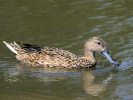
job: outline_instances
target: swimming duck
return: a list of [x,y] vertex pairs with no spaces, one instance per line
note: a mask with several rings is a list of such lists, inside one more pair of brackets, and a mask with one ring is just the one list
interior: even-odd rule
[[[101,38],[95,37],[91,37],[84,45],[83,52],[83,56],[81,57],[77,56],[74,54],[68,51],[60,49],[53,47],[49,47],[45,46],[41,47],[41,46],[24,43],[20,42],[8,43],[4,41],[3,41],[10,50],[14,53],[17,60],[23,63],[30,64],[28,65],[35,66],[44,66],[49,67],[66,68],[90,68],[95,66],[96,64],[95,54],[101,54],[108,59],[109,62],[115,64],[115,65],[119,65],[119,63],[113,58],[111,56],[108,51],[106,47],[106,43]],[[20,46],[17,44],[20,44],[24,46]]]

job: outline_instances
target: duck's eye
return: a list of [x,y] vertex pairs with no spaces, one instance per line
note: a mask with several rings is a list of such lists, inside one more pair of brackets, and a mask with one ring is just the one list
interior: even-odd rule
[[98,42],[98,46],[99,45],[102,43]]

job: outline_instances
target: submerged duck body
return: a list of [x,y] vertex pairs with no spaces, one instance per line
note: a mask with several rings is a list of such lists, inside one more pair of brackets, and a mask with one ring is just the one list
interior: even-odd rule
[[[103,54],[103,56],[107,57],[107,58],[110,62],[114,64],[119,65],[117,61],[110,56],[106,47],[106,46],[105,42],[101,39],[97,37],[92,37],[94,38],[91,38],[85,43],[83,51],[83,57],[76,56],[76,55],[68,51],[52,47],[43,46],[45,47],[43,47],[35,45],[25,43],[17,42],[12,43],[8,43],[4,41],[3,41],[6,45],[15,55],[17,60],[23,63],[30,64],[28,65],[35,66],[44,66],[49,67],[66,68],[86,68],[86,67],[90,68],[95,66],[96,65],[95,54],[99,53]],[[22,47],[17,44],[18,43],[23,45]]]

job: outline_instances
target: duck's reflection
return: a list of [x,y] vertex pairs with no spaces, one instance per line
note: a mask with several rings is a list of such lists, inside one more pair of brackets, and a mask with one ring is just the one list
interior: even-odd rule
[[93,71],[88,71],[90,72],[86,71],[85,71],[82,73],[83,77],[83,86],[85,91],[89,94],[93,96],[97,96],[101,93],[106,90],[106,87],[109,82],[112,78],[112,75],[111,75],[104,80],[103,82],[98,84],[94,82],[95,78],[94,73],[93,75]]
[[[99,82],[97,83],[95,82],[96,78],[94,74],[92,73],[95,71],[91,70],[79,70],[75,69],[77,70],[63,69],[58,69],[52,68],[54,69],[48,68],[38,68],[40,67],[36,68],[30,67],[28,68],[23,66],[21,67],[19,66],[15,68],[13,72],[12,70],[13,73],[9,72],[11,73],[6,74],[7,77],[5,77],[9,80],[13,80],[9,82],[16,82],[20,80],[22,81],[21,78],[17,77],[20,76],[27,75],[27,80],[28,78],[28,74],[31,78],[31,74],[33,78],[34,76],[34,80],[38,80],[47,82],[51,82],[51,80],[59,80],[59,81],[63,80],[67,80],[68,77],[73,77],[76,79],[74,80],[83,79],[83,87],[86,92],[87,93],[93,96],[97,96],[101,93],[106,90],[106,87],[108,83],[112,78],[112,76],[111,75],[104,80],[104,81],[99,83]],[[12,74],[15,72],[16,74]],[[13,77],[11,76],[13,75]],[[78,84],[80,84],[79,82]],[[62,73],[64,74],[61,74]]]

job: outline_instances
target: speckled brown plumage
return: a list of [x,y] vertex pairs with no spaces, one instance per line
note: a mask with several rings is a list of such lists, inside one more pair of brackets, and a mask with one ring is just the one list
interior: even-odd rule
[[[4,40],[4,42],[11,51],[14,52],[16,57],[20,62],[28,64],[32,66],[44,66],[48,67],[65,68],[83,68],[88,67],[88,68],[92,67],[96,65],[95,54],[98,53],[99,53],[106,49],[106,45],[104,41],[102,39],[95,37],[93,37],[86,42],[84,46],[84,53],[83,57],[76,56],[76,55],[65,50],[59,49],[57,48],[44,46],[44,47],[39,46],[25,43],[18,42],[10,43],[6,43]],[[100,46],[99,47],[99,42],[102,45]],[[17,44],[20,44],[24,46],[20,46]]]
[[[16,55],[16,58],[21,62],[27,63],[28,64],[32,66],[45,66],[52,67],[61,68],[68,67],[66,68],[85,67],[90,67],[94,64],[90,61],[88,61],[88,60],[81,57],[79,57],[67,51],[60,49],[52,47],[40,47],[40,50],[33,50],[34,51],[30,50],[31,51],[33,52],[27,52],[27,49],[26,52],[28,53],[24,53],[20,55]],[[33,48],[34,49],[33,47],[31,48],[30,49],[32,49]]]

